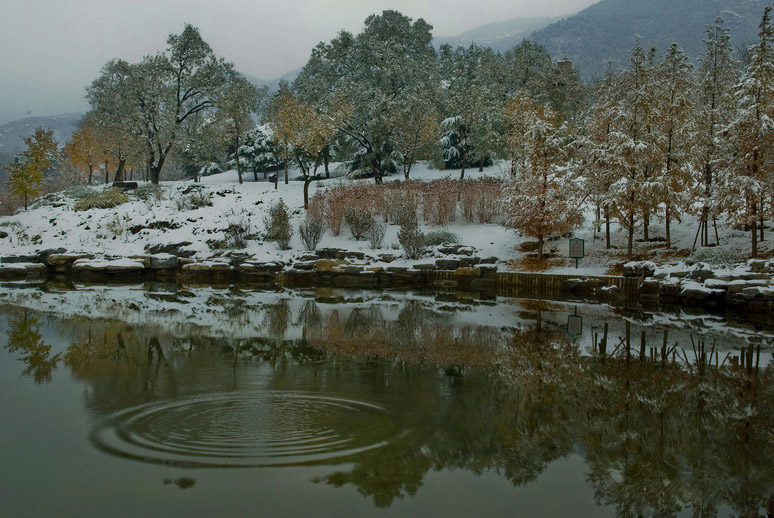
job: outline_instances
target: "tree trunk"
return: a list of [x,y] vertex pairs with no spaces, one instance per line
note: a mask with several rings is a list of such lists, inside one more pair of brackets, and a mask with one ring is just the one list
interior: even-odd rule
[[303,195],[304,193],[304,209],[308,209],[309,203],[309,196],[308,192],[309,190],[309,186],[312,182],[312,178],[308,176],[304,179]]
[[326,178],[330,178],[329,163],[330,155],[329,157],[330,151],[329,146],[326,145],[323,149],[323,159],[324,167]]
[[666,246],[668,249],[671,248],[671,211],[669,206],[666,206],[665,213],[665,222],[666,242]]
[[484,168],[484,160],[485,159],[481,158],[479,160],[479,172],[483,172]]
[[763,218],[760,222],[759,224],[760,234],[759,241],[761,242],[765,241],[764,232],[764,227],[765,227]]
[[605,219],[606,249],[610,249],[611,247],[610,221],[610,214],[609,207],[605,205],[604,211]]
[[381,164],[379,160],[374,157],[371,161],[372,169],[374,176],[375,184],[379,185],[383,183],[383,173],[381,168]]
[[635,214],[631,213],[628,219],[628,230],[627,255],[627,259],[631,260],[633,256],[633,246],[634,224],[634,215]]
[[751,258],[756,259],[758,255],[758,240],[757,242],[758,233],[757,224],[754,223],[751,227],[751,235],[752,241]]
[[464,162],[463,163],[460,176],[460,180],[464,180],[465,167]]
[[258,177],[257,172],[254,167],[253,170],[254,178],[254,182],[258,182]]
[[650,214],[647,210],[643,215],[643,238],[645,242],[649,241],[649,218]]
[[544,239],[543,235],[539,235],[541,236],[538,236],[538,260],[541,261],[543,260],[544,240]]
[[287,186],[289,182],[288,162],[287,158],[285,161],[284,178],[284,182]]
[[123,182],[124,180],[124,175],[126,159],[124,158],[120,158],[122,159],[119,159],[118,167],[114,176],[114,182]]
[[105,164],[104,170],[105,176],[105,184],[109,183],[109,177],[108,162],[106,159]]
[[238,176],[238,178],[239,184],[243,184],[243,176],[242,172],[240,159],[239,154],[239,149],[237,145],[236,154],[236,165]]
[[88,186],[92,184],[93,172],[93,165],[91,164],[89,164],[88,182]]

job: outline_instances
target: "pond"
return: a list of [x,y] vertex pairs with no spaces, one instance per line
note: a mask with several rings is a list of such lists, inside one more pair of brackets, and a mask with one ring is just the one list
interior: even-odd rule
[[121,286],[17,283],[0,286],[0,434],[0,475],[4,515],[278,515],[353,516],[382,515],[515,516],[760,516],[774,491],[774,405],[773,328],[709,314],[649,312],[590,304],[509,298],[483,299],[464,293],[374,292],[325,289],[292,291],[156,284]]

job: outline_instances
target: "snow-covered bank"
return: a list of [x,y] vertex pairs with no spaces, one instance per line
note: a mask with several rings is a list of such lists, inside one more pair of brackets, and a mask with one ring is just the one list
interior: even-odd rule
[[[130,192],[128,201],[108,209],[73,210],[78,200],[65,192],[48,196],[34,204],[30,210],[0,219],[0,257],[32,257],[46,250],[76,254],[87,254],[97,259],[120,259],[168,253],[202,262],[236,256],[261,263],[276,261],[291,264],[306,254],[297,229],[306,216],[303,207],[303,182],[295,180],[286,185],[281,179],[277,189],[267,181],[249,182],[238,184],[235,170],[204,178],[199,185],[189,181],[163,182],[158,192],[149,185],[142,185],[138,193]],[[483,258],[496,258],[499,271],[520,271],[530,268],[524,259],[533,254],[524,237],[499,224],[468,223],[460,215],[443,227],[423,223],[422,230],[445,230],[455,235],[466,248],[465,254],[445,253],[437,247],[429,248],[419,260],[407,259],[398,242],[398,225],[387,225],[382,248],[372,249],[368,241],[357,241],[345,226],[337,237],[327,230],[318,247],[345,250],[364,255],[371,266],[411,267],[419,263],[474,254]],[[568,238],[548,240],[546,250],[550,255],[545,271],[556,274],[601,275],[612,273],[624,262],[624,235],[613,226],[613,249],[606,250],[603,235],[594,227],[592,210],[588,210],[585,222],[573,235],[586,241],[586,257],[580,260],[580,269],[568,257]],[[682,223],[673,225],[673,250],[665,250],[661,241],[636,242],[635,256],[678,268],[698,262],[689,252],[697,226],[696,218],[686,217]],[[288,250],[280,250],[275,243],[264,241],[264,220],[271,205],[281,198],[290,209],[292,226],[295,231]],[[711,250],[716,256],[743,260],[747,249],[747,234],[719,224],[721,246]],[[412,179],[427,180],[458,177],[458,171],[437,171],[420,162],[412,173]],[[313,182],[310,188],[311,194],[338,185],[373,181],[332,178]],[[504,163],[480,171],[474,170],[465,173],[470,178],[507,176]],[[660,223],[654,220],[650,226],[651,237],[664,234]],[[241,233],[238,247],[230,242],[235,227]],[[760,246],[764,254],[771,253],[769,239]],[[398,177],[388,177],[385,182],[398,181]],[[298,171],[291,170],[291,178],[298,177]]]

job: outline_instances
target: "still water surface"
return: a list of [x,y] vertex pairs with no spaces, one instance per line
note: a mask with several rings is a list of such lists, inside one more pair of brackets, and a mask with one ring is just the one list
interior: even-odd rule
[[452,516],[760,516],[774,488],[774,370],[771,366],[772,328],[710,316],[615,311],[601,306],[512,299],[480,300],[463,296],[330,291],[276,292],[153,285],[127,287],[6,285],[0,289],[0,412],[0,489],[4,516],[58,515],[171,516],[179,515]]

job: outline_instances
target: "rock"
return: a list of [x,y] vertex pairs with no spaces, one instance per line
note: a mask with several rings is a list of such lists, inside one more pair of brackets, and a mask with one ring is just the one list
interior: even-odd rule
[[298,263],[293,264],[293,268],[299,270],[313,270],[317,267],[315,262],[300,262]]
[[477,252],[475,248],[462,245],[451,245],[447,246],[443,246],[438,248],[438,252],[448,255],[461,255],[470,256]]
[[361,266],[347,266],[342,270],[347,274],[352,275],[361,273],[365,269]]
[[315,269],[319,271],[333,271],[337,267],[346,264],[346,262],[342,260],[338,259],[319,259],[313,263]]
[[408,272],[408,268],[404,267],[388,267],[387,270],[388,272],[396,274],[404,274]]
[[480,269],[482,278],[487,278],[496,279],[497,275],[497,266],[492,266],[486,265],[488,266],[479,266],[478,268]]
[[429,271],[434,269],[435,265],[431,263],[424,263],[420,264],[416,264],[412,267],[417,270],[424,271]]
[[455,277],[481,277],[481,268],[472,268],[460,267],[455,270]]
[[18,280],[32,278],[40,278],[45,277],[47,270],[45,265],[38,263],[5,263],[0,265],[0,279],[5,280]]
[[487,257],[489,258],[485,258],[481,259],[481,264],[495,264],[500,260],[496,257]]
[[150,256],[150,268],[155,270],[166,269],[173,269],[177,268],[180,264],[180,260],[177,256],[170,254],[158,254]]
[[623,265],[624,277],[650,277],[654,275],[656,266],[652,261],[630,261]]
[[106,274],[115,274],[138,273],[145,271],[145,264],[137,260],[126,258],[127,259],[105,260],[82,259],[73,263],[72,268],[74,272],[102,272]]
[[299,256],[295,259],[302,262],[311,261],[315,261],[320,258],[317,254],[311,253],[310,254],[306,254]]
[[390,263],[394,261],[399,257],[393,254],[380,254],[377,256],[379,260],[383,262]]
[[714,273],[710,270],[702,269],[698,269],[690,272],[686,278],[699,282],[703,282],[714,277]]
[[455,270],[460,267],[460,261],[455,259],[438,259],[435,263],[436,267],[441,270]]
[[682,284],[680,290],[680,296],[687,304],[699,302],[704,303],[708,301],[713,301],[722,300],[725,296],[725,290],[716,289],[712,288],[708,288],[697,282],[689,281]]
[[320,259],[336,259],[340,257],[338,256],[344,252],[344,251],[340,249],[330,248],[325,248],[317,251],[316,254]]
[[138,189],[138,183],[136,182],[130,182],[126,181],[128,182],[113,182],[111,186],[113,188],[117,188],[123,190],[134,190]]
[[196,252],[191,250],[182,250],[193,243],[186,241],[183,242],[151,245],[145,248],[146,252],[152,255],[165,254],[174,255],[181,258],[189,258],[195,255]]
[[341,255],[340,259],[345,259],[349,258],[361,260],[365,259],[365,255],[363,252],[351,251],[346,251]]
[[8,238],[9,234],[8,233],[4,231],[0,231],[0,239],[3,239]]
[[480,263],[481,262],[481,258],[475,256],[473,257],[465,258],[461,258],[460,261],[460,266],[465,267],[469,267],[474,266]]
[[40,257],[37,255],[20,255],[16,256],[5,256],[0,259],[0,264],[7,264],[30,263],[34,263],[39,261]]

